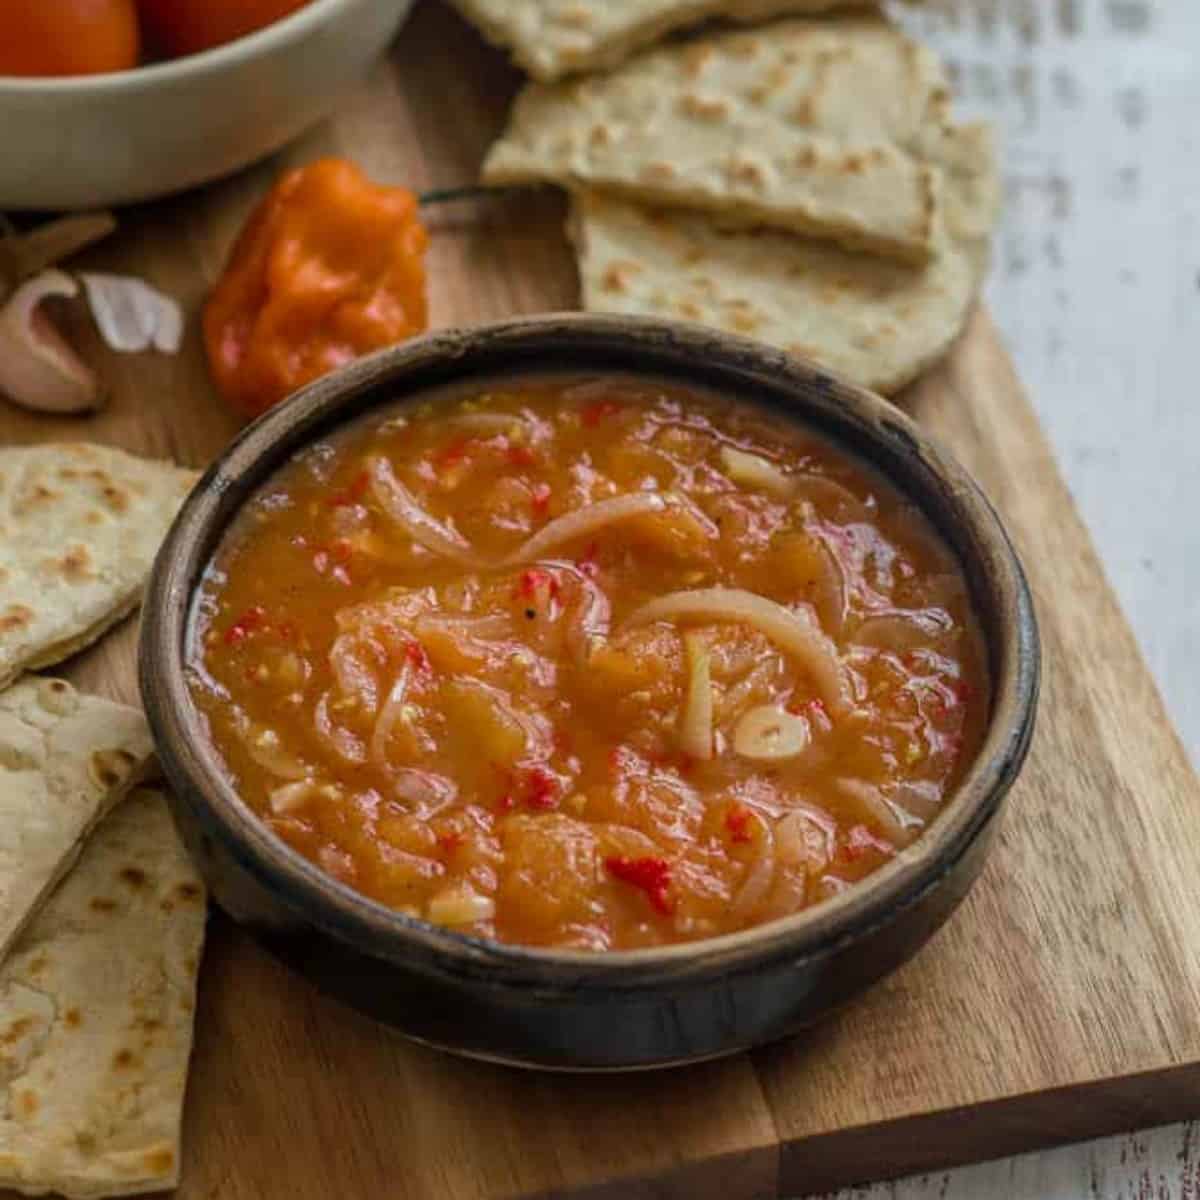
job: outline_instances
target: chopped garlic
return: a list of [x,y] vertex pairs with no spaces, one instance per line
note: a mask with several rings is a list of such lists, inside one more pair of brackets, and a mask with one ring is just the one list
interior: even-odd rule
[[492,918],[495,914],[495,903],[491,898],[481,895],[466,885],[449,888],[439,893],[428,902],[427,919],[437,924],[451,926],[467,925]]

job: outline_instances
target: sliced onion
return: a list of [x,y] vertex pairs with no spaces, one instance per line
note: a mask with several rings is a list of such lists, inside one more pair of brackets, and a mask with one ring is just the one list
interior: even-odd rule
[[637,492],[617,496],[594,503],[580,510],[566,514],[548,523],[528,540],[506,560],[506,565],[514,565],[544,556],[546,552],[565,542],[588,536],[609,525],[635,517],[663,512],[668,502],[661,494],[650,492]]
[[495,903],[491,898],[480,894],[468,885],[463,884],[446,889],[430,899],[427,909],[428,919],[433,923],[449,926],[468,925],[494,917],[496,908]]
[[874,822],[888,839],[897,847],[910,844],[924,827],[924,822],[887,798],[878,787],[864,780],[853,778],[842,778],[836,782],[837,790],[855,803],[866,820]]
[[755,698],[760,697],[765,700],[773,693],[773,686],[781,672],[779,663],[771,658],[758,664],[724,692],[717,707],[717,719],[722,722],[738,717],[742,714],[742,710]]
[[369,751],[371,761],[380,768],[386,768],[387,764],[386,752],[393,730],[402,717],[404,705],[412,670],[406,662],[399,672],[391,687],[375,723],[370,742]]
[[152,347],[162,353],[175,354],[180,349],[183,333],[183,316],[179,303],[138,277],[84,272],[80,277],[84,284],[93,317],[106,344],[115,351],[126,353],[144,351]]
[[374,672],[363,663],[358,651],[359,632],[341,634],[333,643],[329,654],[330,665],[340,693],[345,698],[354,700],[368,713],[374,712],[378,705],[378,681]]
[[927,825],[936,818],[942,807],[943,797],[941,790],[932,780],[913,780],[896,783],[892,788],[888,798],[891,805],[903,811],[910,818]]
[[755,847],[755,857],[745,879],[731,903],[730,914],[736,918],[744,918],[750,915],[766,898],[774,879],[777,861],[774,836],[771,828],[756,811],[755,822],[761,833],[761,844]]
[[284,750],[278,734],[274,730],[261,728],[250,729],[244,736],[247,752],[256,763],[271,773],[281,778],[292,780],[307,779],[310,770],[298,759]]
[[721,462],[727,474],[733,482],[743,487],[759,489],[780,498],[788,498],[795,492],[795,485],[789,476],[765,458],[728,446],[723,446],[720,451]]
[[451,803],[457,798],[457,787],[451,779],[434,772],[413,768],[394,768],[388,772],[395,794],[399,799],[415,806],[417,815],[425,819]]
[[310,777],[277,787],[269,793],[268,798],[273,812],[282,815],[294,811],[315,798],[321,797],[332,798],[338,794],[336,786],[329,784],[321,784]]
[[415,541],[436,553],[467,565],[476,566],[481,565],[469,543],[457,532],[424,510],[409,490],[397,477],[387,459],[373,456],[368,462],[367,466],[375,498],[387,514]]
[[795,757],[808,748],[811,738],[810,726],[804,718],[775,705],[764,705],[749,710],[739,721],[734,732],[733,743],[735,752],[742,757],[757,761],[779,761]]
[[836,824],[828,815],[802,808],[796,808],[780,819],[775,826],[775,836],[778,856],[781,862],[798,865],[805,864],[810,874],[820,873],[833,858],[836,848]]
[[939,609],[896,611],[871,617],[863,621],[854,634],[852,640],[855,644],[901,653],[926,646],[951,632],[952,623],[947,613]]
[[812,503],[822,517],[842,522],[867,520],[870,514],[867,505],[846,487],[827,477],[809,473],[792,476],[793,488],[797,498]]
[[503,638],[511,636],[513,632],[512,620],[505,614],[500,613],[484,616],[446,616],[438,614],[426,614],[417,619],[414,629],[419,639],[429,632],[441,633],[458,637],[477,638]]
[[47,270],[19,286],[0,309],[0,391],[22,406],[41,412],[76,413],[93,410],[99,406],[102,394],[96,375],[79,357],[39,307],[47,297],[74,297],[79,290],[75,281],[61,271]]
[[687,617],[743,622],[756,628],[799,661],[812,677],[831,714],[844,714],[851,706],[849,687],[834,645],[815,625],[812,620],[760,595],[740,589],[716,587],[672,593],[649,602],[634,612],[626,622],[630,626],[658,620]]
[[461,412],[452,417],[449,423],[459,429],[466,429],[473,433],[492,435],[510,435],[516,432],[525,432],[528,423],[520,416],[490,411]]
[[538,565],[566,576],[567,590],[577,592],[577,599],[568,606],[564,631],[564,638],[568,651],[578,665],[587,663],[593,649],[608,638],[611,626],[611,602],[601,587],[575,564],[564,560],[546,560]]
[[366,761],[367,751],[362,741],[348,730],[333,723],[328,712],[329,692],[324,692],[314,708],[314,726],[319,736],[344,760],[355,765],[362,765]]
[[713,753],[713,702],[711,680],[711,660],[707,644],[696,633],[688,633],[683,638],[688,674],[679,734],[680,747],[685,754],[694,759],[709,760]]

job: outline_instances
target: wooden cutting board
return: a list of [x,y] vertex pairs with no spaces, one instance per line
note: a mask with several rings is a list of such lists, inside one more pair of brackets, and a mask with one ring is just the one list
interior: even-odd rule
[[[195,1056],[186,1117],[183,1200],[483,1198],[573,1193],[717,1200],[797,1194],[1200,1114],[1200,790],[990,320],[980,312],[951,358],[902,401],[957,452],[996,502],[1025,558],[1039,606],[1047,660],[1041,725],[994,855],[960,913],[913,962],[812,1035],[720,1062],[654,1075],[582,1077],[530,1074],[454,1059],[414,1045],[319,996],[216,915],[203,967]],[[196,312],[247,209],[281,165],[331,152],[355,157],[373,176],[422,188],[470,181],[503,116],[516,77],[446,9],[424,0],[389,60],[332,121],[273,162],[198,195],[123,213],[123,235],[88,255],[91,266],[142,273]],[[453,206],[430,215],[432,316],[437,326],[575,305],[576,288],[558,200],[549,197]],[[113,388],[113,405],[97,419],[46,420],[0,406],[0,443],[89,438],[201,466],[238,427],[207,383],[194,318],[180,357],[100,357]],[[65,669],[83,687],[135,702],[133,622]]]

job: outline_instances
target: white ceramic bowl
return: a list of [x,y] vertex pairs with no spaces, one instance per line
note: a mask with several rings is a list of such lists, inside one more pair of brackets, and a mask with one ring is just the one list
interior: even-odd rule
[[4,142],[0,155],[0,210],[93,208],[143,200],[191,187],[232,172],[273,151],[326,114],[385,48],[410,10],[413,0],[315,0],[283,20],[227,45],[192,56],[120,72],[72,78],[0,78],[0,124]]

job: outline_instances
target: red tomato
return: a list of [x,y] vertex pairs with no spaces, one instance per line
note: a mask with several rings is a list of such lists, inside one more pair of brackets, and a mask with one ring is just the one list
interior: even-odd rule
[[83,75],[123,70],[137,65],[139,54],[139,30],[133,0],[0,0],[0,75],[37,76]]
[[273,23],[306,4],[310,0],[136,0],[146,36],[157,51],[169,57],[189,55],[232,41]]

